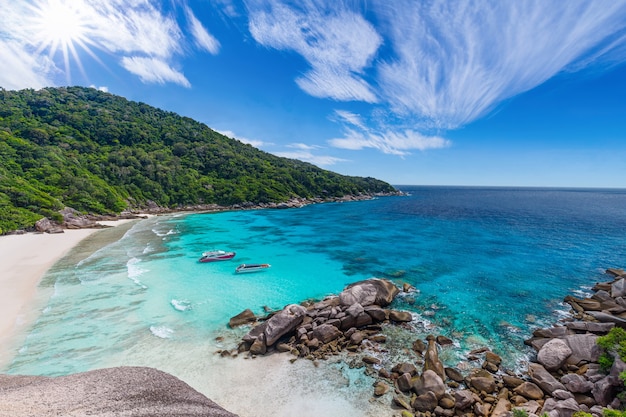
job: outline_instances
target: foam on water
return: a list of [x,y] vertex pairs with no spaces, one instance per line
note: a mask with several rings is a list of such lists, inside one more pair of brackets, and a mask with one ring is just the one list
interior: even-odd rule
[[192,307],[191,301],[183,300],[172,299],[170,302],[171,304],[174,308],[175,309],[179,311],[183,311],[190,310]]
[[[54,290],[54,296],[45,298],[45,309],[6,373],[58,375],[109,366],[130,365],[154,366],[179,377],[230,410],[244,416],[289,416],[298,404],[301,410],[321,408],[311,415],[325,414],[329,404],[342,410],[333,415],[375,416],[377,404],[370,403],[372,380],[359,369],[340,363],[323,362],[316,368],[308,360],[290,364],[287,358],[223,359],[215,351],[234,348],[248,328],[228,329],[228,320],[248,307],[259,316],[288,304],[338,293],[349,283],[374,276],[412,285],[418,290],[399,296],[391,308],[410,311],[415,320],[408,328],[392,326],[383,329],[388,338],[382,358],[385,368],[406,357],[412,343],[432,333],[451,337],[456,346],[442,349],[441,356],[448,366],[470,367],[465,356],[470,350],[487,346],[502,356],[506,367],[516,368],[532,354],[523,342],[535,328],[549,326],[567,313],[562,298],[573,291],[586,291],[589,285],[602,280],[604,267],[622,267],[626,252],[622,231],[626,229],[626,192],[588,192],[520,190],[414,188],[410,197],[384,198],[366,202],[309,206],[296,210],[249,211],[155,217],[137,222],[118,240],[80,258],[76,256],[52,269],[41,284]],[[235,251],[237,255],[233,261],[199,264],[198,256],[209,247]],[[273,268],[258,274],[238,275],[233,272],[236,264],[270,262]],[[259,409],[259,398],[272,399],[272,408]]]
[[167,339],[172,338],[174,334],[174,330],[171,329],[165,326],[150,326],[150,331],[153,335],[163,339]]

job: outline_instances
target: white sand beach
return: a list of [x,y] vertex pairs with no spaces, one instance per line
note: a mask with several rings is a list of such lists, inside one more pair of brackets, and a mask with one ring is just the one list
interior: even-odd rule
[[[15,336],[25,329],[37,316],[33,304],[37,291],[37,286],[46,272],[51,267],[81,241],[101,229],[80,229],[76,230],[66,230],[62,234],[28,233],[21,235],[14,235],[0,236],[0,370],[6,365],[11,356],[9,353],[15,342]],[[133,220],[122,220],[114,221],[103,221],[98,223],[108,226],[118,226]]]

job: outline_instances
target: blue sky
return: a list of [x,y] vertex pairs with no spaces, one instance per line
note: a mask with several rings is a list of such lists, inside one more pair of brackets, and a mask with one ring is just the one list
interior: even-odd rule
[[91,86],[195,119],[222,133],[277,155],[304,160],[343,174],[376,177],[394,184],[602,187],[626,187],[626,0],[475,0],[470,2],[395,0],[299,1],[249,0],[0,0],[0,86],[8,90],[71,85]]

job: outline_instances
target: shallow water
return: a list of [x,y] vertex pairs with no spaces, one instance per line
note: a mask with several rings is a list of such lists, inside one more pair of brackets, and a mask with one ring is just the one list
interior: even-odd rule
[[[137,223],[122,238],[96,251],[74,251],[74,255],[57,264],[42,281],[45,308],[7,372],[55,375],[117,365],[149,365],[171,372],[219,402],[233,402],[230,410],[250,416],[255,401],[233,400],[229,384],[248,385],[253,396],[257,376],[242,379],[240,370],[258,368],[259,377],[268,370],[256,358],[254,366],[241,359],[231,361],[216,357],[215,349],[234,347],[243,330],[228,330],[227,320],[247,307],[261,315],[265,308],[278,309],[285,305],[340,292],[346,284],[374,276],[412,284],[419,291],[399,297],[394,307],[413,311],[417,319],[410,333],[397,336],[409,341],[433,332],[454,338],[458,348],[441,352],[448,365],[455,365],[469,349],[487,345],[505,358],[505,366],[516,367],[529,353],[523,342],[534,328],[551,324],[567,309],[561,304],[563,297],[606,279],[602,272],[609,267],[623,267],[626,259],[626,190],[571,190],[423,187],[403,187],[411,195],[361,202],[324,204],[289,210],[264,210],[154,217]],[[318,402],[320,396],[336,407],[367,403],[372,382],[359,371],[338,364],[306,371],[306,364],[298,364],[299,372],[329,372],[337,386],[291,388],[304,401]],[[233,261],[204,264],[196,261],[202,252],[213,248],[237,251]],[[240,263],[266,263],[273,265],[265,272],[237,275],[233,270]],[[283,415],[289,415],[297,404],[285,402]],[[300,377],[289,371],[295,385]],[[219,335],[226,338],[222,343],[214,341]]]

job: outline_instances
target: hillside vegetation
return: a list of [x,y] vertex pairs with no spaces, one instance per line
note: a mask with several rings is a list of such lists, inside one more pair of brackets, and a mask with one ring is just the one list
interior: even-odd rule
[[187,205],[204,204],[230,205],[245,202],[261,203],[286,201],[293,198],[325,198],[350,194],[394,192],[394,188],[386,183],[372,178],[350,177],[340,175],[301,161],[277,157],[222,135],[192,119],[90,88],[72,87],[35,90],[8,91],[0,88],[0,232],[28,227],[43,216],[59,220],[58,210],[68,206],[85,213],[114,214],[129,208],[141,208],[151,201],[162,207],[174,208]]

